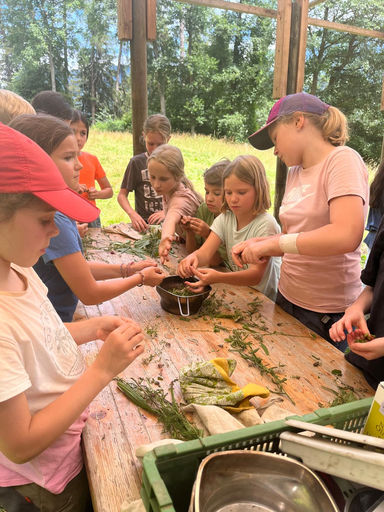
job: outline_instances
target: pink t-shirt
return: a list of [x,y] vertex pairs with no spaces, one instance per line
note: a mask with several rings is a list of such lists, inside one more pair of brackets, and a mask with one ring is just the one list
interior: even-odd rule
[[[163,196],[163,209],[166,217],[168,212],[175,212],[183,216],[195,216],[198,209],[200,205],[200,201],[192,191],[184,185],[185,184],[180,183],[170,198]],[[183,231],[180,225],[176,225],[176,231],[179,235],[183,236]]]
[[[51,403],[71,387],[86,369],[85,362],[75,342],[53,307],[47,296],[47,289],[32,268],[28,269],[12,265],[26,283],[26,291],[14,293],[0,290],[0,402],[8,400],[21,393],[25,393],[31,414],[35,414]],[[5,487],[35,483],[55,494],[61,493],[69,482],[80,472],[83,466],[83,460],[81,448],[81,434],[88,415],[87,409],[55,442],[39,455],[27,463],[21,464],[14,464],[0,452],[0,487]]]
[[[320,164],[304,170],[301,166],[291,168],[288,174],[286,188],[279,215],[284,233],[297,233],[315,230],[330,223],[330,212],[329,203],[332,199],[348,195],[355,195],[362,198],[364,205],[364,219],[366,218],[369,198],[368,172],[360,155],[350,148],[344,146],[335,148]],[[309,310],[324,313],[335,313],[342,312],[357,299],[362,289],[360,278],[360,248],[351,253],[325,257],[288,254],[284,255],[280,273],[279,290],[285,298],[294,304]]]

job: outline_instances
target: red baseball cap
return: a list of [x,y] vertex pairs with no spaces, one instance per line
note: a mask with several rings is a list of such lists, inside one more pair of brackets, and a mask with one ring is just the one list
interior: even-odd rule
[[313,95],[306,93],[297,93],[295,94],[287,95],[276,102],[269,114],[266,125],[251,135],[248,139],[253,146],[258,149],[263,150],[272,148],[274,144],[269,136],[268,127],[276,121],[279,117],[296,112],[306,112],[321,115],[329,108],[329,106]]
[[100,210],[67,186],[59,170],[47,153],[34,142],[19,132],[5,125],[0,123],[0,153],[1,157],[0,170],[0,193],[31,193],[50,205],[55,209],[74,220],[81,222],[92,222],[99,216]]

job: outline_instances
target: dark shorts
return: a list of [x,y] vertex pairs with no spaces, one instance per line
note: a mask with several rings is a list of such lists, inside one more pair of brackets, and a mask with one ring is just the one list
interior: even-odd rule
[[[32,508],[31,512],[34,510],[42,512],[88,512],[93,510],[92,508],[88,484],[85,468],[83,467],[82,471],[68,483],[65,489],[59,494],[54,494],[34,483],[14,487],[10,488],[18,492],[20,497],[26,497],[34,504],[36,508]],[[18,508],[14,511],[18,512]]]
[[276,300],[276,304],[289,314],[298,320],[310,329],[330,343],[339,350],[344,352],[348,346],[346,339],[345,341],[338,343],[333,341],[329,335],[329,330],[335,322],[341,319],[344,315],[344,313],[320,313],[308,310],[294,304],[289,301],[278,291]]

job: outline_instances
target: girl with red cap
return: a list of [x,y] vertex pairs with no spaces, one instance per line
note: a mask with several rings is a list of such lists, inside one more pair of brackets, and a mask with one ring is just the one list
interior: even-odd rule
[[[40,147],[20,133],[0,123],[0,365],[0,487],[28,498],[40,511],[55,512],[64,509],[68,512],[85,512],[89,495],[81,448],[81,434],[88,415],[87,406],[108,383],[134,361],[144,351],[140,343],[144,339],[140,326],[131,320],[114,316],[106,316],[71,324],[63,324],[47,297],[47,289],[31,267],[47,249],[51,238],[59,233],[54,221],[56,210],[71,218],[83,222],[92,222],[98,215],[99,210],[67,186],[53,161]],[[96,338],[105,341],[95,362],[87,370],[78,346]]]

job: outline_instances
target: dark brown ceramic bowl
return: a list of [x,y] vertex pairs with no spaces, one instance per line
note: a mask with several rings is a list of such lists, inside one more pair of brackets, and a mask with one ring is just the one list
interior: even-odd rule
[[169,290],[184,286],[186,281],[198,281],[192,278],[184,279],[178,276],[170,276],[165,278],[160,285],[156,286],[156,289],[161,298],[161,302],[160,302],[162,309],[172,314],[182,316],[188,316],[196,314],[200,309],[204,300],[208,297],[212,289],[209,285],[205,287],[204,291],[193,295],[194,296],[180,296],[170,292]]

